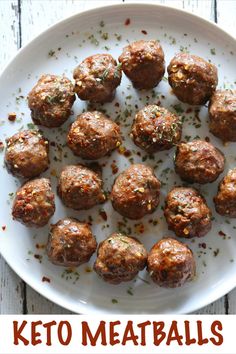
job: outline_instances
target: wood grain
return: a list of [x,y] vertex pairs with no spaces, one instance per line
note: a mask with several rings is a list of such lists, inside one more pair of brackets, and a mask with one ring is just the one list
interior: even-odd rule
[[[41,32],[53,24],[64,18],[83,10],[113,3],[122,3],[122,0],[32,0],[7,1],[0,0],[0,40],[1,48],[5,49],[0,51],[0,69],[12,57],[20,46],[25,44]],[[52,313],[59,314],[68,314],[69,312],[47,300],[37,293],[30,287],[25,285],[9,268],[4,261],[0,257],[0,267],[1,271],[0,280],[0,313],[37,313],[48,314]],[[217,21],[221,27],[235,36],[236,34],[236,0],[156,0],[148,2],[163,4],[186,10],[212,21]],[[222,298],[208,306],[196,312],[198,314],[213,314],[236,313],[236,289],[228,295]],[[136,0],[125,0],[126,3],[138,2]]]

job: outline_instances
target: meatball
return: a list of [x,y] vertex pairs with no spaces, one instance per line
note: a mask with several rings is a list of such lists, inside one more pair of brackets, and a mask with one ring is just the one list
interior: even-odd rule
[[180,143],[177,147],[175,159],[175,169],[176,173],[180,175],[181,179],[191,183],[199,183],[201,184],[210,183],[216,180],[221,173],[222,173],[224,169],[225,159],[223,153],[218,149],[211,144],[205,141],[199,140],[195,140],[191,142],[184,142]]
[[10,171],[13,175],[25,178],[31,178],[35,177],[39,175],[46,170],[49,166],[49,146],[48,142],[38,131],[30,130],[26,130],[18,133],[7,139],[6,141],[5,163],[9,173]]
[[236,168],[235,168],[231,170],[230,170],[220,183],[219,186],[217,195],[214,198],[215,207],[217,212],[221,215],[233,218],[236,218]]
[[46,225],[49,221],[55,211],[54,195],[51,189],[51,184],[48,178],[38,178],[27,182],[20,187],[16,193],[16,196],[13,203],[12,215],[14,219],[29,227],[42,227]]
[[164,54],[161,45],[157,41],[153,40],[147,41],[141,40],[132,43],[124,48],[122,53],[119,58],[119,62],[122,64],[122,69],[126,75],[132,82],[133,86],[138,89],[151,89],[158,85],[164,75],[165,68]]
[[168,194],[166,199],[164,213],[169,229],[174,231],[177,236],[182,237],[188,238],[197,237],[201,237],[205,235],[210,231],[211,227],[211,212],[206,203],[205,199],[200,195],[198,191],[192,188],[176,187],[171,190]]
[[135,144],[149,153],[154,153],[158,151],[165,150],[172,148],[181,138],[182,128],[182,119],[164,108],[156,105],[148,105],[138,112],[135,117],[132,128],[131,133],[131,138],[133,139]]
[[75,100],[74,87],[71,81],[67,78],[63,76],[49,75],[42,75],[35,86],[31,91],[28,96],[28,104],[31,111],[31,117],[35,124],[44,126],[49,128],[61,126],[69,117],[71,114],[71,109],[73,104]]
[[211,133],[225,142],[228,141],[236,141],[236,90],[217,90],[211,98],[209,106],[209,126]]
[[58,188],[58,193],[63,203],[68,207],[77,210],[84,210],[92,208],[92,207],[105,201],[106,198],[102,189],[102,179],[98,173],[84,166],[80,165],[67,165],[62,171],[59,179]]
[[153,281],[157,284],[162,287],[169,288],[174,288],[182,286],[185,282],[193,279],[195,275],[195,262],[193,254],[191,250],[183,243],[171,238],[164,238],[155,244],[152,248],[148,256],[147,265],[147,269]]
[[98,103],[103,103],[112,101],[115,95],[116,88],[120,85],[121,79],[122,74],[121,69],[117,64],[116,60],[109,54],[99,54],[88,57],[74,70],[73,76],[76,82],[75,89],[78,96],[81,100],[87,100],[91,102]]
[[112,204],[114,209],[123,216],[132,219],[139,219],[147,214],[151,214],[157,207],[159,203],[160,187],[160,183],[154,174],[153,170],[151,167],[140,164],[133,164],[123,172],[117,177],[113,186],[111,194],[111,198]]
[[216,66],[195,55],[191,55],[187,53],[179,53],[172,59],[167,69],[168,73],[168,80],[171,87],[174,93],[180,101],[187,103],[191,105],[204,105],[210,98],[214,92],[218,83],[218,77],[217,70]]
[[104,280],[112,284],[118,284],[122,282],[130,281],[137,275],[139,271],[143,270],[146,264],[147,258],[147,254],[146,250],[142,244],[136,239],[132,237],[128,237],[124,235],[117,233],[113,233],[111,236],[99,244],[97,255],[97,258],[94,264],[94,269],[99,276]]
[[88,224],[79,222],[77,219],[71,218],[64,218],[66,219],[59,220],[56,224],[51,226],[47,247],[47,253],[50,261],[57,265],[68,267],[75,267],[79,266],[84,263],[88,262],[93,254],[96,250],[97,244],[95,237],[94,237]]
[[77,120],[73,123],[68,134],[67,143],[75,155],[79,156],[84,159],[95,160],[105,156],[121,144],[121,140],[120,129],[118,125],[111,120],[106,117],[103,113],[96,111],[92,112],[86,112],[78,116]]

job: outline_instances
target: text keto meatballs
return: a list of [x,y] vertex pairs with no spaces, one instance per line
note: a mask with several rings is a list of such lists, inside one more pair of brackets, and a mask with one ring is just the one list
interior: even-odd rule
[[73,104],[75,100],[74,87],[71,81],[67,78],[63,76],[49,75],[42,75],[35,86],[31,91],[28,96],[28,104],[31,111],[31,116],[34,123],[40,125],[51,128],[60,126],[68,119],[71,114],[71,109]]
[[159,180],[155,176],[152,168],[148,166],[140,164],[133,164],[123,172],[117,177],[113,186],[111,194],[111,198],[112,204],[115,210],[123,216],[132,219],[139,219],[146,215],[151,213],[155,210],[159,203],[160,188],[160,184]]
[[168,80],[171,87],[174,93],[180,101],[187,103],[191,105],[202,105],[206,103],[210,98],[214,92],[218,83],[218,77],[217,70],[216,66],[195,55],[191,55],[187,53],[179,53],[172,59],[167,69],[168,73]]
[[172,148],[181,138],[182,128],[182,119],[176,115],[170,112],[166,109],[162,107],[155,105],[148,105],[138,112],[135,117],[132,128],[131,133],[131,137],[136,145],[149,153],[154,153],[158,151],[165,150]]
[[80,165],[68,165],[63,169],[59,178],[58,189],[58,193],[63,203],[68,207],[77,210],[83,210],[89,209],[96,205],[104,202],[106,198],[102,189],[102,185],[103,183],[100,174],[84,166]]
[[47,224],[55,211],[54,195],[51,189],[51,185],[49,179],[45,178],[38,178],[27,182],[20,187],[17,192],[13,204],[12,215],[15,220],[19,221],[23,224],[30,227],[41,227]]
[[222,152],[211,144],[205,141],[199,140],[195,140],[191,142],[184,142],[180,143],[177,147],[175,159],[175,169],[176,173],[180,175],[181,179],[191,183],[199,183],[201,184],[210,183],[216,180],[221,173],[223,172],[225,163],[225,158]]
[[166,200],[164,212],[165,217],[170,230],[173,230],[177,236],[182,237],[188,238],[197,237],[201,237],[205,235],[210,231],[211,227],[211,212],[206,203],[205,199],[200,195],[198,191],[192,188],[176,187],[171,190],[168,194]]
[[188,247],[188,246],[174,239],[170,238],[164,238],[155,244],[152,248],[148,256],[147,265],[147,269],[153,281],[161,287],[174,288],[182,286],[185,282],[193,279],[195,275],[195,262],[194,257],[192,251]]
[[158,85],[164,75],[165,70],[165,66],[164,55],[162,48],[158,42],[154,40],[146,41],[140,40],[130,44],[123,49],[123,53],[120,55],[119,60],[122,66],[122,69],[126,75],[132,82],[133,86],[138,89],[149,89],[153,88]]
[[6,141],[5,163],[9,173],[10,171],[13,175],[25,178],[31,178],[35,177],[39,175],[46,170],[49,166],[49,146],[48,142],[38,131],[30,130],[26,130],[18,133],[7,139]]
[[82,100],[87,100],[91,102],[102,103],[109,102],[113,100],[115,93],[116,88],[120,85],[121,79],[122,74],[120,66],[118,66],[116,60],[109,54],[97,54],[89,57],[82,61],[82,62],[74,71],[73,76],[75,80],[75,90],[78,96]]
[[236,90],[217,90],[211,98],[209,106],[209,128],[212,134],[219,138],[224,142],[231,141],[236,141]]
[[233,218],[236,218],[236,168],[230,170],[220,183],[219,185],[218,192],[214,199],[215,207],[217,212],[221,215]]
[[120,130],[119,126],[110,119],[106,117],[103,113],[96,111],[92,112],[85,112],[78,116],[76,120],[72,125],[68,134],[67,141],[68,145],[74,153],[76,155],[82,158],[90,160],[95,160],[105,156],[121,144],[121,139]]
[[50,261],[55,264],[66,267],[75,267],[79,266],[84,263],[88,262],[91,257],[95,251],[97,246],[97,243],[88,224],[79,222],[77,219],[71,218],[64,218],[66,219],[59,220],[56,224],[51,226],[47,247],[47,253]]
[[124,235],[118,233],[114,233],[108,238],[100,243],[98,248],[97,257],[94,265],[94,269],[97,274],[104,280],[112,284],[118,284],[122,282],[130,281],[137,275],[139,271],[143,270],[146,264],[147,257],[147,253],[143,245],[136,239],[132,237],[128,237]]

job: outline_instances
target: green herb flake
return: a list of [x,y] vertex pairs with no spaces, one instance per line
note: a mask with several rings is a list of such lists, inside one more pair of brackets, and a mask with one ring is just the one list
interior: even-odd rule
[[112,304],[117,304],[118,302],[118,300],[114,298],[112,299],[111,300]]
[[127,290],[127,294],[131,295],[132,297],[134,294],[132,290],[132,288],[130,288]]
[[216,55],[216,51],[215,48],[211,48],[210,51],[212,55]]
[[37,129],[36,126],[32,123],[28,123],[27,126],[28,129],[36,130]]

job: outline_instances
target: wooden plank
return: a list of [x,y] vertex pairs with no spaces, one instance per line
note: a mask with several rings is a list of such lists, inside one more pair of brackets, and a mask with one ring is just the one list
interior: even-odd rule
[[[0,71],[5,66],[11,57],[13,57],[20,45],[20,35],[18,3],[17,1],[0,1],[0,43],[1,47],[0,54]],[[23,313],[24,301],[24,290],[25,286],[23,281],[9,268],[2,257],[0,257],[0,314],[19,314]]]
[[236,1],[234,0],[218,0],[217,3],[217,21],[220,26],[229,33],[236,38]]
[[27,302],[26,300],[27,306],[27,313],[30,314],[72,314],[72,313],[48,300],[43,297],[31,288],[31,287],[27,286],[26,296]]

